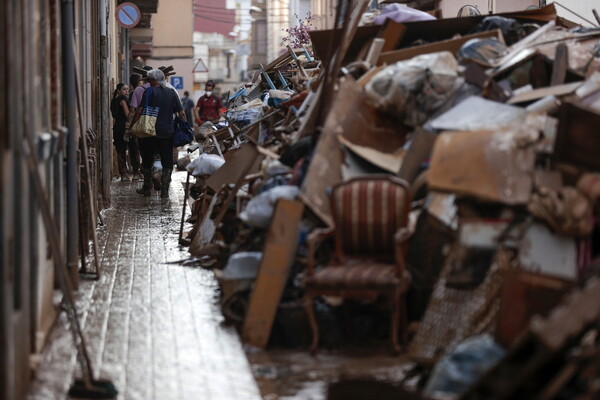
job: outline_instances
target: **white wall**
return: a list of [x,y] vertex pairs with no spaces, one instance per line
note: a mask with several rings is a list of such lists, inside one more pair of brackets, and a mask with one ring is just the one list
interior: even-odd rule
[[462,6],[469,5],[473,5],[484,15],[488,14],[491,6],[493,13],[501,13],[505,12],[525,10],[528,6],[532,5],[539,6],[539,0],[491,0],[491,4],[489,0],[442,0],[440,3],[440,7],[442,11],[442,16],[445,18],[452,18],[457,17],[458,12]]
[[284,31],[284,29],[289,27],[290,23],[289,0],[266,0],[267,18],[267,32],[268,38],[267,63],[278,57],[285,46],[282,46],[282,38],[287,35]]
[[[308,15],[311,11],[311,0],[290,0],[290,6],[289,4],[290,10],[290,26],[293,27],[297,26],[299,24],[299,20],[303,20],[307,18]],[[295,18],[297,14],[298,18]]]
[[[576,23],[586,26],[598,25],[591,10],[595,8],[600,12],[600,0],[561,0],[559,5],[555,5],[558,15]],[[440,5],[443,18],[451,18],[456,17],[460,8],[465,5],[475,5],[483,15],[488,13],[490,0],[441,0]],[[532,5],[539,6],[540,0],[492,0],[493,13],[498,13],[523,10]],[[547,0],[545,4],[551,4],[555,0]],[[586,21],[573,13],[577,13],[589,21]]]
[[[558,15],[569,20],[584,26],[591,26],[593,25],[598,26],[598,22],[596,21],[592,12],[594,8],[600,13],[600,0],[561,0],[559,3],[572,11],[569,11],[559,5],[555,5]],[[553,3],[555,0],[547,0],[547,4]],[[573,12],[577,13],[585,19],[577,17]],[[589,20],[587,22],[583,19]],[[590,24],[591,21],[594,24]]]

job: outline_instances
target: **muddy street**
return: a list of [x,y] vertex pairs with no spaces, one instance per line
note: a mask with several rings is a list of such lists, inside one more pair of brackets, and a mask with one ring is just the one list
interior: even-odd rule
[[[178,218],[183,189],[179,182],[184,173],[174,173],[170,200],[161,200],[156,191],[149,199],[134,193],[138,183],[114,182],[112,188],[113,206],[104,212],[105,226],[98,230],[103,270],[99,281],[82,280],[77,303],[97,377],[111,379],[120,391],[119,399],[259,399],[259,393],[236,332],[221,325],[222,318],[218,305],[218,287],[211,271],[172,263],[190,257],[178,244]],[[65,313],[60,314],[42,357],[30,399],[64,399],[74,375],[79,375]]]

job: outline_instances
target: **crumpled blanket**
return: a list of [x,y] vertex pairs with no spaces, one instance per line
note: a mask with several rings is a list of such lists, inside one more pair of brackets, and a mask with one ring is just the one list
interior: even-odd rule
[[445,51],[417,56],[409,60],[401,61],[387,67],[375,74],[365,87],[365,93],[368,100],[380,111],[411,127],[416,127],[423,124],[428,119],[452,96],[460,81],[458,64],[452,53]]

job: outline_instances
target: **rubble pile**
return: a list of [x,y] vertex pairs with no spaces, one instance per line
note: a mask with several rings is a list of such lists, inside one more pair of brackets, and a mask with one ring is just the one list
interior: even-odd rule
[[[392,351],[398,352],[397,338],[415,363],[433,373],[414,388],[433,398],[508,398],[516,393],[543,398],[593,398],[599,389],[592,378],[600,366],[597,360],[600,299],[593,279],[599,272],[600,151],[600,30],[578,27],[557,17],[553,6],[515,13],[439,20],[414,13],[418,18],[396,20],[403,6],[378,15],[373,24],[358,27],[365,6],[346,9],[336,30],[312,32],[313,51],[292,49],[263,68],[251,87],[234,94],[225,127],[204,127],[197,135],[205,153],[187,168],[197,181],[190,188],[194,228],[183,237],[202,266],[214,268],[222,286],[224,316],[238,325],[247,344],[263,347],[272,344],[318,348],[349,342],[338,314],[351,314],[352,343],[392,337]],[[485,359],[484,366],[459,366],[470,357]],[[447,370],[458,371],[458,382],[442,374]],[[482,370],[495,366],[498,375],[483,375]],[[528,378],[511,379],[521,367]],[[569,332],[547,331],[567,324]]]

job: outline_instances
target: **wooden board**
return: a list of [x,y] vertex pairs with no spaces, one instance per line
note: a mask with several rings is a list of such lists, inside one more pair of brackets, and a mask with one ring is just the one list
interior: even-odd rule
[[553,160],[558,163],[565,163],[595,171],[600,171],[600,159],[598,156],[598,150],[600,147],[600,133],[596,130],[600,122],[600,113],[581,105],[566,103],[559,108],[559,121],[557,138],[555,143]]
[[398,175],[401,178],[412,184],[422,169],[422,166],[425,161],[429,160],[433,146],[438,136],[434,133],[422,130],[417,130],[414,134],[409,148],[404,158]]
[[540,315],[544,317],[559,303],[563,295],[575,287],[575,283],[534,272],[512,269],[504,272],[505,276],[500,295],[500,307],[495,336],[497,342],[507,349],[519,335],[527,329],[530,320],[533,315]]
[[553,95],[556,96],[564,96],[572,93],[580,87],[584,82],[573,82],[575,83],[570,83],[547,87],[529,90],[529,91],[518,94],[514,96],[507,101],[507,104],[515,104],[529,102],[541,99],[542,98]]
[[385,43],[383,47],[382,51],[385,52],[391,51],[396,49],[400,43],[407,29],[405,25],[394,21],[390,18],[385,20],[385,21],[378,35],[379,38],[385,39]]
[[258,275],[253,290],[245,320],[242,335],[244,342],[253,346],[263,347],[267,345],[275,316],[296,252],[299,236],[299,226],[303,211],[303,204],[297,201],[283,199],[278,201],[273,218],[266,239]]
[[320,137],[311,163],[302,187],[301,198],[310,209],[329,226],[333,225],[327,192],[328,188],[341,181],[342,177],[340,169],[343,162],[338,136],[342,134],[346,139],[355,145],[367,147],[389,154],[400,148],[405,142],[405,133],[393,119],[381,116],[375,108],[366,101],[361,87],[357,85],[355,81],[349,79],[341,81],[339,91],[330,110]]
[[[494,132],[477,131],[473,132],[447,132],[440,134],[434,144],[428,176],[429,189],[473,196],[483,200],[513,205],[523,205],[529,202],[533,184],[532,179],[535,160],[535,151],[533,147],[515,148],[498,146],[501,140],[506,140],[507,132]],[[508,175],[503,172],[512,171]]]
[[503,43],[503,39],[501,31],[496,29],[496,30],[489,31],[467,35],[456,39],[451,39],[419,46],[410,47],[405,49],[383,52],[378,61],[377,65],[381,65],[386,64],[390,65],[400,61],[407,60],[419,55],[445,51],[449,51],[454,54],[460,49],[463,44],[472,39],[477,38],[481,39],[494,37],[499,39]]
[[263,156],[259,153],[255,145],[251,143],[246,143],[237,150],[230,159],[229,159],[215,172],[208,178],[206,182],[208,186],[216,192],[220,190],[225,184],[232,184],[241,181],[246,175],[254,172],[253,170],[257,159],[262,159]]

